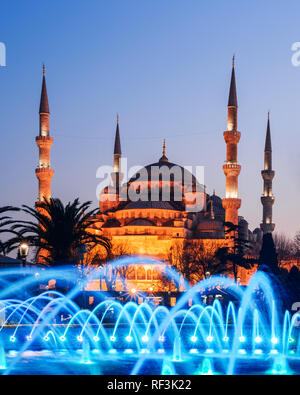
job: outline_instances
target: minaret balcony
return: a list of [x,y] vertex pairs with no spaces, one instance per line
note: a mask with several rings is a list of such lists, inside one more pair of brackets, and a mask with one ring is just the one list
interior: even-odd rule
[[273,196],[264,196],[264,194],[261,198],[262,205],[264,206],[273,205],[275,201],[275,197]]
[[227,176],[233,176],[238,177],[241,171],[241,165],[240,165],[237,163],[226,163],[223,167],[224,174]]
[[275,176],[275,171],[271,170],[263,170],[261,173],[264,180],[267,181],[273,181],[273,180]]
[[230,210],[235,209],[237,210],[241,208],[241,203],[242,203],[241,199],[237,198],[224,198],[222,202],[225,210]]
[[39,180],[50,180],[52,179],[54,174],[54,170],[49,168],[37,168],[35,171],[36,175]]
[[224,133],[224,137],[226,144],[238,144],[240,140],[241,136],[241,132],[234,130],[230,130],[232,131],[225,131]]
[[40,136],[36,137],[36,142],[39,148],[51,148],[53,144],[53,137],[47,136]]

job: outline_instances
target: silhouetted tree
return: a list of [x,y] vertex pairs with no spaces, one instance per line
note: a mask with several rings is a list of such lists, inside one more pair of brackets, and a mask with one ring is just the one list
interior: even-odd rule
[[109,254],[111,246],[109,240],[103,236],[95,234],[92,229],[97,220],[94,216],[99,210],[90,210],[91,201],[80,204],[79,199],[69,203],[65,206],[59,199],[52,199],[39,204],[38,208],[33,208],[23,205],[23,211],[32,217],[34,221],[17,221],[13,228],[18,232],[18,236],[11,240],[11,244],[18,239],[26,239],[32,246],[36,248],[36,259],[42,258],[48,265],[54,265],[75,264],[80,250],[84,246],[89,246],[90,249],[100,245],[104,247]]
[[277,233],[276,233],[272,236],[277,254],[278,260],[280,261],[283,259],[285,259],[293,256],[295,251],[295,246],[294,242],[290,238],[283,234]]
[[216,257],[223,266],[224,267],[224,271],[233,275],[235,282],[237,282],[238,276],[238,268],[241,267],[245,269],[249,269],[258,262],[254,259],[246,257],[246,252],[251,248],[251,243],[247,240],[245,240],[239,237],[239,226],[234,224],[230,222],[225,222],[225,234],[229,243],[230,247],[223,247],[217,250]]
[[271,233],[266,233],[263,237],[262,249],[261,250],[259,260],[259,266],[260,270],[266,271],[275,274],[279,274],[278,256],[276,250],[275,244]]
[[294,239],[294,252],[297,257],[299,257],[300,255],[300,231],[298,231],[295,236]]
[[[5,207],[0,207],[0,234],[9,233],[14,233],[12,230],[7,228],[8,225],[12,225],[14,222],[11,217],[6,213],[10,212],[14,212],[19,211],[19,209],[15,207],[9,206],[3,206]],[[6,255],[9,251],[10,253],[10,244],[1,240],[0,241],[0,253]]]

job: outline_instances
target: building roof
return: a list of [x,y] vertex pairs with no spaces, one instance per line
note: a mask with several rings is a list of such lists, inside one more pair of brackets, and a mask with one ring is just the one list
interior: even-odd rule
[[172,205],[170,202],[164,201],[138,201],[136,202],[130,202],[123,208],[124,210],[137,209],[155,209],[172,210],[176,210]]

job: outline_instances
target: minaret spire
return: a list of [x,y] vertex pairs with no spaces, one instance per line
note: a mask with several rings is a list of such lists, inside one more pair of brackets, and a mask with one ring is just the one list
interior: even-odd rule
[[115,185],[119,189],[121,170],[121,160],[122,156],[121,143],[120,137],[119,118],[119,114],[117,114],[117,123],[115,136],[114,151],[114,173],[112,177]]
[[117,122],[115,138],[114,151],[114,155],[122,155],[121,148],[120,136],[119,125],[119,114],[117,114]]
[[265,234],[273,232],[275,228],[275,224],[272,223],[273,211],[273,207],[275,200],[272,189],[273,185],[272,186],[275,173],[272,168],[272,147],[271,138],[270,117],[270,113],[268,113],[268,117],[266,137],[264,156],[264,169],[262,172],[262,177],[264,181],[264,188],[263,195],[261,199],[263,207],[263,221],[261,225],[261,228]]
[[36,170],[36,175],[39,181],[39,192],[38,203],[44,201],[45,199],[49,200],[51,197],[51,183],[54,173],[54,172],[50,167],[50,151],[53,144],[53,139],[50,135],[50,125],[49,127],[50,115],[48,97],[46,85],[45,69],[45,65],[43,65],[43,75],[41,97],[39,113],[40,115],[40,132],[38,137],[36,137],[36,143],[39,149],[39,164]]
[[40,108],[39,113],[42,114],[48,114],[50,113],[49,106],[47,90],[46,83],[46,71],[44,63],[43,65],[43,74],[42,87],[40,104]]
[[100,195],[100,212],[103,213],[110,209],[112,209],[118,206],[120,202],[120,197],[123,175],[121,171],[121,163],[122,155],[120,134],[119,119],[119,114],[117,114],[117,122],[115,136],[113,158],[113,170],[111,174],[112,183],[103,190]]
[[235,56],[233,56],[232,66],[232,70],[230,88],[228,103],[228,130],[237,130],[237,113],[238,107],[237,92],[236,88],[235,67]]
[[168,158],[166,156],[166,139],[164,139],[163,142],[163,152],[162,152],[163,154],[159,161],[162,162],[168,162]]
[[225,209],[225,222],[229,222],[235,225],[238,225],[238,211],[241,206],[241,201],[238,197],[238,178],[242,167],[238,163],[238,144],[240,140],[241,134],[237,129],[237,125],[238,105],[236,89],[235,68],[235,57],[233,57],[232,71],[228,105],[228,116],[227,131],[224,132],[224,137],[227,147],[227,154],[226,163],[223,167],[224,173],[226,177],[226,196],[223,200],[223,206]]

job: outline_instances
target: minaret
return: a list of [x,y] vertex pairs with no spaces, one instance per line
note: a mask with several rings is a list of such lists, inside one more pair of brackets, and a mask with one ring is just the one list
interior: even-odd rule
[[120,139],[119,124],[119,115],[117,115],[117,124],[115,137],[114,152],[114,172],[116,173],[120,173],[121,171],[121,158],[122,156]]
[[233,57],[232,73],[230,91],[228,105],[228,118],[227,131],[224,132],[224,137],[227,147],[227,157],[225,165],[223,167],[224,173],[226,177],[226,196],[223,200],[223,206],[225,210],[225,222],[229,222],[238,225],[238,211],[241,206],[241,199],[238,198],[238,178],[242,167],[238,163],[237,153],[238,151],[238,144],[240,140],[241,134],[238,130],[237,122],[238,106],[236,89],[235,70],[235,58]]
[[39,190],[38,203],[44,201],[45,199],[49,200],[51,197],[51,181],[55,172],[50,167],[50,150],[53,144],[53,139],[50,135],[49,121],[50,117],[48,98],[46,85],[45,70],[45,66],[43,66],[43,77],[41,97],[39,115],[40,113],[40,132],[38,137],[36,137],[36,143],[39,149],[39,163],[38,167],[35,172],[37,177],[39,181]]
[[117,195],[119,192],[119,187],[122,180],[121,165],[121,160],[122,156],[121,145],[120,137],[119,124],[119,115],[117,115],[117,122],[115,138],[114,149],[114,154],[113,165],[114,171],[112,175],[113,184],[116,188]]
[[103,213],[118,206],[120,202],[121,198],[120,194],[121,192],[121,188],[123,176],[121,165],[122,153],[121,149],[121,145],[119,125],[119,115],[117,115],[117,124],[116,129],[114,146],[113,163],[113,171],[111,174],[112,183],[103,190],[100,195],[100,212]]
[[263,207],[263,223],[261,224],[261,228],[264,234],[271,233],[275,230],[275,224],[272,223],[272,215],[273,207],[275,200],[272,190],[272,184],[275,174],[275,173],[272,169],[272,146],[271,141],[270,118],[270,114],[268,114],[268,118],[266,138],[265,148],[264,155],[264,169],[262,172],[262,177],[264,181],[264,191],[261,200]]

